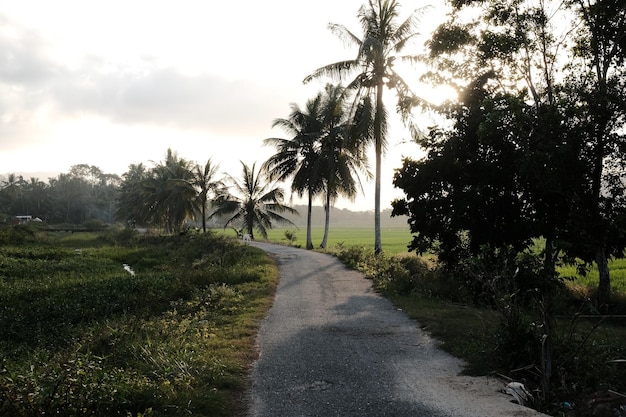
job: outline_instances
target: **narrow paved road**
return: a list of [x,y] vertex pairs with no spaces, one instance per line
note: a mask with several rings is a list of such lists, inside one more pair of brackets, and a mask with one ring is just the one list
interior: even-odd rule
[[428,416],[473,417],[540,416],[537,412],[509,402],[512,397],[497,392],[503,385],[493,379],[459,376],[461,362],[436,348],[436,343],[402,312],[372,290],[370,283],[362,274],[347,269],[333,257],[315,252],[259,242],[250,243],[274,255],[279,265],[281,277],[274,304],[261,327],[258,339],[259,357],[252,371],[252,382],[248,397],[250,417],[329,417]]

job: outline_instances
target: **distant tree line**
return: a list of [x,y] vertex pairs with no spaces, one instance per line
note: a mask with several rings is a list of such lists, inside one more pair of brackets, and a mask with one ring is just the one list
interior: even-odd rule
[[19,175],[10,174],[0,181],[0,213],[4,215],[7,222],[11,222],[18,215],[30,215],[52,224],[66,223],[71,224],[82,224],[88,221],[99,221],[105,223],[111,223],[115,221],[121,179],[118,175],[105,173],[97,167],[85,164],[73,165],[67,173],[62,173],[55,177],[49,178],[47,182],[34,177],[26,179]]

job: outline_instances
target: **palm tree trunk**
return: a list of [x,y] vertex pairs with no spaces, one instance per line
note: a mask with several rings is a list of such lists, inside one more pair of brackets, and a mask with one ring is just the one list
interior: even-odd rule
[[206,202],[205,200],[202,204],[202,223],[203,233],[206,233]]
[[383,87],[382,78],[377,87],[376,104],[376,111],[374,123],[375,155],[375,199],[374,216],[375,238],[374,247],[375,255],[378,255],[382,253],[381,229],[381,220],[380,216],[381,206],[381,176],[382,154],[382,129],[384,105],[383,104]]
[[327,243],[329,230],[330,208],[330,192],[327,191],[326,195],[325,210],[325,227],[323,239],[321,244],[320,245],[321,248],[325,248],[327,247]]
[[306,245],[306,249],[313,249],[313,246],[311,234],[311,228],[312,206],[312,195],[310,191],[309,190],[308,197],[307,219],[307,230]]

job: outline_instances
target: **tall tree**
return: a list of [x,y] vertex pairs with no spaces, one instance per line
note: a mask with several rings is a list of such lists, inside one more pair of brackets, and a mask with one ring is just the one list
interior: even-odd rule
[[24,204],[23,197],[24,187],[26,183],[22,176],[11,172],[6,179],[2,181],[0,196],[2,196],[3,208],[6,211],[14,211],[12,212],[23,214],[24,210]]
[[186,219],[193,216],[196,205],[196,191],[193,185],[192,163],[184,158],[179,157],[177,153],[168,148],[165,160],[158,163],[149,171],[147,176],[140,183],[138,196],[134,197],[131,207],[138,210],[139,218],[144,222],[163,228],[168,232],[178,232],[182,231]]
[[216,199],[216,208],[210,216],[230,216],[223,227],[232,225],[243,228],[254,240],[254,230],[258,231],[263,238],[267,238],[267,230],[272,228],[273,223],[280,223],[293,224],[290,220],[283,216],[282,213],[299,214],[296,210],[284,204],[284,193],[282,189],[273,185],[264,174],[262,170],[256,172],[256,163],[251,167],[242,162],[242,176],[241,181],[232,176],[227,176],[235,190],[234,194],[229,191]]
[[574,254],[589,262],[595,261],[599,271],[598,302],[602,305],[608,305],[610,298],[611,288],[608,259],[622,254],[626,243],[622,237],[625,231],[616,228],[623,227],[626,207],[623,197],[626,193],[623,177],[625,166],[626,152],[624,127],[626,120],[626,72],[624,65],[626,54],[626,0],[572,0],[568,2],[581,22],[576,33],[576,45],[573,55],[579,59],[572,62],[569,93],[572,132],[574,136],[583,138],[582,158],[587,164],[589,173],[581,199],[585,203],[579,207],[577,218],[584,218],[583,227],[577,227],[578,234],[588,238],[576,241],[574,247],[579,250]]
[[[362,188],[358,173],[364,173],[368,178],[372,178],[368,168],[368,160],[360,141],[361,132],[353,125],[346,108],[346,90],[340,85],[336,86],[328,84],[324,91],[324,103],[321,117],[324,133],[320,140],[320,146],[319,171],[324,183],[325,204],[325,225],[323,238],[320,247],[326,248],[328,240],[330,221],[331,206],[339,195],[353,199]],[[361,107],[357,111],[364,111]]]
[[120,191],[118,197],[118,208],[116,214],[116,218],[125,222],[130,225],[141,224],[145,224],[146,220],[143,216],[146,202],[144,198],[143,189],[144,182],[149,178],[149,171],[143,163],[129,165],[128,169],[122,176],[122,181],[120,185]]
[[324,133],[324,127],[322,119],[323,103],[323,93],[318,93],[314,98],[307,100],[304,111],[296,104],[291,105],[292,111],[287,119],[275,119],[271,127],[280,127],[291,137],[290,139],[276,138],[266,138],[264,143],[275,147],[277,151],[264,162],[262,169],[267,172],[270,180],[284,181],[292,177],[291,189],[301,197],[307,193],[307,224],[306,249],[313,249],[311,233],[311,218],[313,197],[322,191],[323,185],[319,170],[320,147],[319,142]]
[[42,219],[48,219],[49,215],[50,203],[48,194],[49,190],[49,185],[35,177],[31,177],[25,187],[26,212]]
[[413,12],[404,22],[398,23],[400,4],[395,0],[369,0],[368,6],[362,6],[358,13],[364,35],[361,39],[341,24],[329,24],[330,30],[347,43],[354,45],[359,49],[356,58],[327,65],[318,69],[304,79],[305,83],[323,76],[329,76],[341,79],[356,72],[356,76],[346,87],[357,90],[356,101],[372,109],[368,120],[371,124],[370,136],[364,136],[364,140],[373,140],[375,153],[375,254],[382,253],[381,228],[380,224],[382,155],[387,142],[387,113],[384,105],[383,94],[385,86],[392,88],[398,93],[399,107],[403,112],[403,117],[406,121],[410,115],[409,110],[402,104],[411,90],[394,68],[394,61],[399,60],[415,61],[418,57],[398,55],[417,34],[418,12]]
[[206,233],[206,229],[207,207],[211,198],[219,194],[224,187],[224,185],[222,181],[216,178],[219,165],[214,165],[211,159],[209,159],[204,166],[196,164],[193,171],[193,184],[197,190],[197,197],[201,215],[203,232]]
[[[511,143],[516,151],[515,185],[527,206],[526,213],[533,213],[533,233],[546,238],[544,257],[545,271],[554,270],[554,262],[560,250],[589,262],[596,262],[600,271],[599,303],[606,303],[610,289],[607,258],[620,254],[625,247],[623,225],[626,211],[623,182],[625,98],[626,73],[624,67],[625,2],[581,0],[561,1],[521,1],[475,0],[452,2],[451,19],[436,30],[430,42],[430,52],[435,66],[435,80],[450,73],[450,79],[475,80],[485,94],[485,102],[472,112],[465,108],[451,116],[457,120],[474,121],[477,128],[467,131],[498,137],[505,143]],[[435,134],[447,138],[448,131]],[[477,74],[489,75],[484,81]]]

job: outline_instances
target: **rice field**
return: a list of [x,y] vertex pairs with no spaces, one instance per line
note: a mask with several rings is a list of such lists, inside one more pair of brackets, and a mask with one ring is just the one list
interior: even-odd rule
[[[332,248],[338,245],[349,246],[359,246],[373,250],[374,246],[374,232],[373,227],[340,227],[332,226],[329,231],[328,248]],[[384,227],[381,232],[384,254],[393,255],[408,253],[407,246],[412,239],[412,235],[406,226],[397,226],[395,227]],[[586,276],[578,274],[575,266],[562,266],[559,270],[562,276],[575,278],[569,281],[569,285],[575,288],[591,290],[597,288],[598,278],[597,270],[593,264]],[[289,244],[285,231],[293,232],[296,238],[292,245],[304,247],[306,243],[306,228],[280,227],[268,231],[268,241],[285,244]],[[615,259],[610,262],[611,283],[613,292],[617,294],[626,294],[626,258],[621,259]],[[312,227],[312,240],[315,248],[319,247],[323,237],[324,227]],[[234,236],[234,231],[229,229],[215,229],[216,233]]]
[[[337,245],[350,246],[359,246],[374,249],[374,231],[373,227],[331,227],[329,231],[328,242],[327,248],[332,248]],[[408,227],[386,227],[381,230],[381,235],[383,250],[386,254],[393,255],[408,252],[407,247],[412,239],[411,233],[409,232]],[[296,238],[292,245],[298,245],[302,247],[306,246],[306,228],[285,227],[272,229],[268,231],[268,241],[287,244],[288,240],[285,235],[286,231],[293,232]],[[324,231],[324,227],[312,227],[312,240],[315,248],[319,247],[323,237]],[[216,232],[234,236],[235,234],[233,230],[225,229],[227,230],[215,229]],[[260,238],[255,235],[256,240]]]

